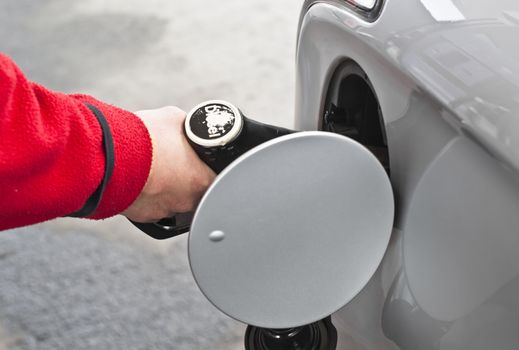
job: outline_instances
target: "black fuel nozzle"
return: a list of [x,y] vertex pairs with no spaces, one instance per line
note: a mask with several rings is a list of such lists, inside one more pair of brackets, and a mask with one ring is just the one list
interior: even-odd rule
[[[212,100],[200,104],[193,108],[188,114],[185,121],[184,128],[187,139],[197,154],[215,173],[219,173],[237,158],[251,149],[265,142],[278,137],[292,133],[295,131],[258,122],[245,117],[238,108],[228,102],[220,100]],[[156,223],[143,223],[131,222],[138,228],[155,239],[166,239],[189,231],[191,219],[194,213],[183,213],[170,218],[165,218]]]
[[202,103],[195,107],[187,116],[185,122],[185,131],[188,140],[201,159],[218,174],[234,160],[249,150],[267,141],[294,131],[262,123],[246,118],[240,110],[230,103],[217,100]]

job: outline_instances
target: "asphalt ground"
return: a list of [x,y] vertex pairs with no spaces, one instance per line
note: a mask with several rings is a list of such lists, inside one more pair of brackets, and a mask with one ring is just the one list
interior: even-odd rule
[[[107,102],[132,110],[175,105],[187,110],[203,100],[217,98],[232,101],[253,118],[287,127],[293,124],[294,55],[300,0],[224,0],[148,0],[86,0],[80,1],[52,0],[5,0],[0,3],[0,50],[12,56],[31,79],[58,91],[87,93]],[[60,219],[26,228],[0,232],[0,350],[53,349],[241,349],[245,326],[220,313],[199,292],[189,271],[185,236],[166,241],[155,241],[135,229],[122,216],[99,222],[74,219]]]

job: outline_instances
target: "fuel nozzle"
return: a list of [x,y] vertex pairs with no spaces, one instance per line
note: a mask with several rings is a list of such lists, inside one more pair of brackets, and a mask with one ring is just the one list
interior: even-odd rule
[[220,172],[234,160],[247,151],[267,141],[294,132],[290,130],[258,122],[245,117],[239,109],[230,103],[222,100],[212,100],[200,104],[194,107],[188,114],[185,121],[185,133],[192,146],[201,159],[211,167],[216,173]]
[[[210,100],[197,105],[187,114],[184,125],[185,134],[190,144],[198,155],[215,173],[219,173],[240,156],[258,145],[275,138],[295,132],[294,131],[258,122],[245,117],[241,111],[231,103],[221,100]],[[189,231],[191,221],[194,213],[183,213],[169,218],[165,218],[156,223],[143,223],[131,222],[143,232],[156,239],[167,239]]]

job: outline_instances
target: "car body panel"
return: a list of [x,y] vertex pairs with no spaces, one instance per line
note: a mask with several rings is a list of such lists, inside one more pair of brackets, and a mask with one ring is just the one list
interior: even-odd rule
[[386,0],[377,19],[367,18],[341,1],[307,1],[303,7],[298,38],[296,98],[296,127],[305,131],[320,128],[328,85],[337,67],[346,60],[353,60],[365,71],[377,96],[383,118],[390,157],[391,179],[395,194],[397,212],[392,240],[383,262],[370,282],[356,298],[333,316],[340,335],[339,349],[515,349],[519,343],[519,214],[519,136],[519,50],[515,42],[518,35],[519,4],[512,1],[470,1]]

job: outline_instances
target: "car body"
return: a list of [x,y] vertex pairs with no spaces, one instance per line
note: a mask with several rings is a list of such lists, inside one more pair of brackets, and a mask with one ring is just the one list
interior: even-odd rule
[[384,350],[389,349],[417,350],[422,349],[452,350],[515,349],[519,347],[519,110],[519,3],[510,0],[486,1],[448,0],[322,1],[306,0],[301,13],[297,44],[296,127],[301,130],[321,129],[340,133],[358,140],[374,152],[388,171],[395,194],[396,212],[393,234],[384,259],[373,277],[358,296],[331,317],[339,334],[338,349]]

